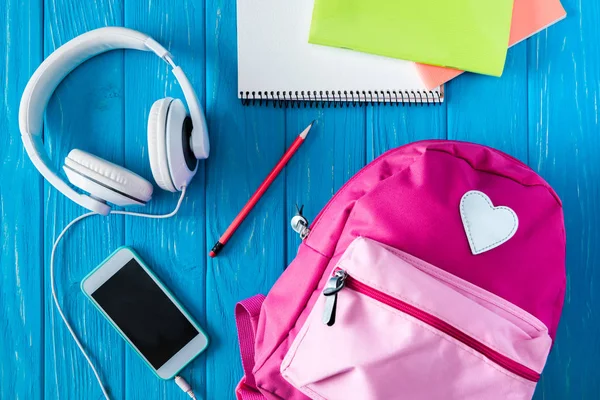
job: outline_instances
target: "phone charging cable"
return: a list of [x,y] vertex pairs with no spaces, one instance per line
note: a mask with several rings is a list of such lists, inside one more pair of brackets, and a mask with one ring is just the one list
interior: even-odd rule
[[181,390],[189,395],[191,399],[196,400],[195,394],[194,393],[190,385],[185,379],[180,376],[176,376],[174,380],[175,380],[175,382]]
[[[92,370],[106,400],[110,400],[108,392],[99,375],[99,374],[79,339],[67,319],[57,298],[54,271],[54,263],[55,253],[58,245],[68,230],[76,223],[89,217],[100,214],[89,212],[74,219],[63,229],[54,242],[51,253],[50,260],[50,276],[52,297],[56,308],[66,327],[73,338],[77,346],[85,358]],[[166,219],[175,216],[179,210],[186,192],[186,186],[182,187],[180,197],[174,210],[167,214],[149,214],[126,211],[110,211],[110,215],[125,215],[144,218],[155,219]],[[174,380],[177,385],[194,400],[196,399],[195,395],[190,386],[182,377],[176,376]]]

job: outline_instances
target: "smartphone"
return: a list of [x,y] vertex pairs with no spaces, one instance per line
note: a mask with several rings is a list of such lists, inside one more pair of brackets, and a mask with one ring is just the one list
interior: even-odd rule
[[83,279],[81,286],[82,290],[98,309],[155,373],[161,379],[171,379],[207,347],[208,339],[206,335],[180,303],[130,247],[120,247]]

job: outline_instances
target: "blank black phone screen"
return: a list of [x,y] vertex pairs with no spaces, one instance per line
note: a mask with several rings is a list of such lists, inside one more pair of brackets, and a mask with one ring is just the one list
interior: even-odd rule
[[132,259],[95,291],[91,295],[99,305],[150,363],[157,370],[194,338],[199,332],[136,260]]

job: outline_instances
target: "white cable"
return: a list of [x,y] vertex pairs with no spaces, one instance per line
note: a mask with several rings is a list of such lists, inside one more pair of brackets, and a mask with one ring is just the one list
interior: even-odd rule
[[189,395],[189,396],[192,400],[196,400],[196,398],[191,386],[185,379],[180,376],[176,376],[174,380],[175,380],[175,382],[181,390],[185,393]]
[[[55,284],[54,273],[54,258],[57,247],[63,237],[72,226],[78,222],[91,216],[100,214],[89,212],[74,219],[64,228],[54,242],[51,253],[50,260],[50,276],[52,297],[55,305],[64,323],[74,340],[77,346],[85,358],[92,370],[106,400],[110,400],[107,390],[102,381],[98,372],[72,327],[65,316],[61,306],[58,301]],[[162,214],[156,215],[125,211],[111,211],[110,214],[126,215],[154,219],[164,219],[173,217],[179,210],[186,192],[185,185],[182,189],[180,197],[174,210],[167,214]]]

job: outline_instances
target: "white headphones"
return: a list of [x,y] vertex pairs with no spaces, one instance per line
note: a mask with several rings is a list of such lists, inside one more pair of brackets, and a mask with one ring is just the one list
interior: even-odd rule
[[148,124],[148,148],[152,174],[159,187],[172,192],[180,191],[187,186],[197,171],[198,159],[206,159],[209,154],[209,143],[205,118],[191,84],[180,67],[173,62],[171,54],[151,37],[133,30],[119,27],[105,27],[82,34],[58,48],[37,69],[27,84],[20,103],[19,120],[21,135],[27,153],[34,165],[48,182],[74,202],[91,211],[104,215],[110,212],[109,202],[119,206],[144,205],[152,198],[153,185],[140,176],[124,168],[81,150],[73,149],[65,159],[63,169],[70,183],[90,195],[80,194],[68,185],[51,165],[42,140],[43,116],[49,100],[55,89],[70,72],[89,58],[114,49],[133,49],[153,52],[169,64],[182,90],[189,109],[189,117],[183,102],[178,99],[166,98],[156,101],[150,110]]

